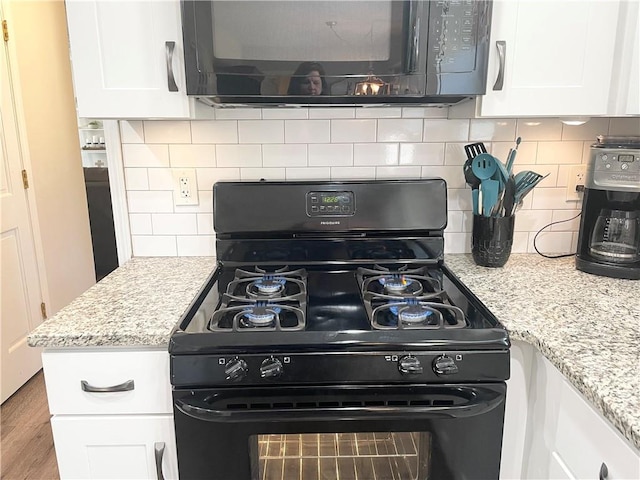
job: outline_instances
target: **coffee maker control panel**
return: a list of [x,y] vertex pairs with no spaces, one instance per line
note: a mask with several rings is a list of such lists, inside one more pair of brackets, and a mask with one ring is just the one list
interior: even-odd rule
[[613,189],[621,191],[640,191],[640,149],[600,148],[591,148],[591,157],[587,172],[587,176],[585,185],[587,188],[604,189]]

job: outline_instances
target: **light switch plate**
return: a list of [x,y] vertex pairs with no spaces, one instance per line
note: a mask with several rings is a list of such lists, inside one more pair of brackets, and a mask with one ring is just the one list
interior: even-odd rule
[[174,205],[199,205],[196,174],[195,169],[173,169],[172,173],[174,181]]

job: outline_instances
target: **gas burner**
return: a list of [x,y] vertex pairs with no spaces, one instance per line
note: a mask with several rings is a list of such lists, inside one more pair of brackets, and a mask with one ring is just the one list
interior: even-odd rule
[[405,299],[397,298],[374,308],[371,313],[372,325],[375,329],[441,329],[464,328],[466,323],[463,311],[457,307],[440,303],[427,302],[414,299]]
[[393,294],[420,295],[423,291],[423,287],[418,281],[404,274],[393,274],[391,275],[386,275],[381,277],[377,277],[377,281],[383,286],[385,293]]
[[298,301],[305,301],[306,297],[306,282],[307,272],[303,269],[291,270],[286,266],[269,271],[255,266],[255,272],[238,269],[235,272],[235,278],[227,286],[226,293],[233,297],[238,297],[250,300],[263,300],[279,298],[287,299],[294,296]]
[[283,277],[275,277],[271,275],[265,275],[263,277],[253,281],[246,286],[246,294],[250,297],[254,298],[263,297],[274,297],[281,296],[285,290],[285,285],[288,280]]
[[240,325],[247,328],[256,327],[272,327],[278,316],[280,309],[277,307],[273,308],[269,308],[259,305],[258,306],[252,307],[246,310],[239,312],[236,316],[237,318],[233,321],[238,321]]

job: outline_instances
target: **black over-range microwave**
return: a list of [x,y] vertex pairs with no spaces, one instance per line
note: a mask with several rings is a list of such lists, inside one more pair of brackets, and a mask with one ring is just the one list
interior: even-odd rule
[[431,0],[413,1],[378,0],[366,1],[322,0],[267,0],[255,1],[181,0],[185,56],[187,93],[211,105],[270,105],[379,104],[454,104],[468,97],[485,94],[492,2],[479,0]]

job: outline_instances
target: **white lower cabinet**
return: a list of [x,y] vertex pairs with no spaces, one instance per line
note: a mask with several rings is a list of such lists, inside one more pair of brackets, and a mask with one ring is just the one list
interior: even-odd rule
[[161,349],[101,348],[70,348],[66,349],[46,350],[43,354],[43,364],[56,455],[61,479],[137,479],[178,479],[176,445],[172,409],[168,351]]
[[61,479],[178,479],[178,473],[173,419],[172,415],[113,415],[93,416],[71,415],[55,415],[51,421],[59,470]]
[[535,352],[531,373],[531,380],[527,427],[527,446],[523,478],[538,479],[592,479],[611,480],[634,479],[640,478],[640,454],[568,381],[557,368],[539,353]]

